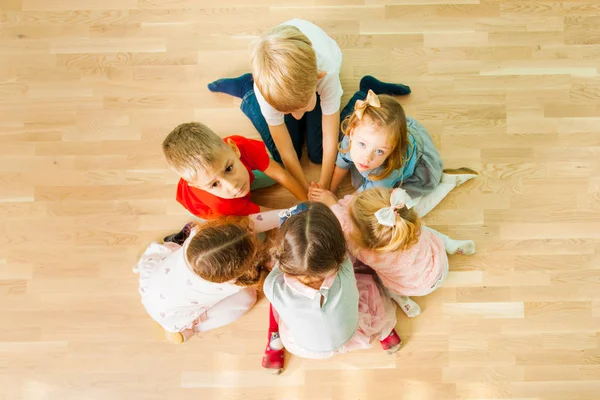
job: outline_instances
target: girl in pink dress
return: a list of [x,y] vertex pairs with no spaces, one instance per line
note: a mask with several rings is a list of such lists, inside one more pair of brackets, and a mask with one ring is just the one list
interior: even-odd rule
[[329,208],[319,203],[303,203],[282,213],[282,223],[274,251],[274,267],[264,283],[264,291],[279,319],[279,333],[284,346],[289,352],[305,358],[327,358],[335,354],[370,347],[374,341],[380,341],[382,347],[390,353],[396,352],[402,343],[394,328],[396,323],[395,308],[390,298],[378,285],[372,275],[362,274],[355,275],[352,263],[348,256],[345,238],[337,218]]
[[447,277],[449,266],[447,254],[475,254],[475,243],[470,240],[458,241],[425,226],[413,208],[417,203],[402,189],[374,188],[361,192],[354,196],[347,196],[338,202],[331,192],[319,191],[320,200],[329,206],[338,218],[347,236],[351,253],[361,262],[375,270],[385,287],[389,289],[391,296],[409,317],[420,315],[420,307],[407,296],[426,296],[439,287]]

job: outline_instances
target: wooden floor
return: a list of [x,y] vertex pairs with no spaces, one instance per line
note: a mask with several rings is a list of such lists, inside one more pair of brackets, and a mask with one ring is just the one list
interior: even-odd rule
[[[0,333],[0,400],[229,399],[445,400],[449,399],[596,400],[600,398],[600,9],[599,1],[441,0],[225,0],[217,9],[213,0],[0,0]],[[266,337],[267,305],[264,299],[238,323],[177,346],[165,342],[140,303],[132,267],[147,244],[180,227],[189,217],[174,200],[176,176],[167,170],[159,147],[164,136],[179,122],[201,120],[223,135],[259,136],[229,96],[210,94],[205,85],[213,79],[248,72],[248,43],[270,26],[300,16],[317,23],[339,42],[344,54],[341,76],[347,100],[364,74],[411,85],[414,94],[402,101],[410,115],[422,122],[432,133],[447,167],[467,166],[481,171],[481,178],[458,189],[425,219],[431,226],[458,238],[474,238],[479,252],[473,257],[451,256],[451,272],[445,286],[426,298],[417,299],[425,313],[413,321],[400,314],[398,327],[406,346],[394,357],[376,348],[319,361],[291,358],[283,376],[271,377],[259,368]],[[278,190],[258,195],[267,205],[288,206],[293,200]]]

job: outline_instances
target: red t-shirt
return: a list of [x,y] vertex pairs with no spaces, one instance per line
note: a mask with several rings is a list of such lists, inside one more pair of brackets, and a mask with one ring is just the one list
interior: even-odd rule
[[[260,212],[259,206],[251,202],[249,192],[245,197],[230,199],[223,199],[201,189],[189,186],[187,181],[180,179],[177,190],[176,200],[193,214],[201,218],[207,219],[230,215],[237,216],[244,216]],[[253,169],[263,171],[267,169],[270,159],[267,152],[266,147],[262,141],[250,139],[240,136],[235,135],[224,138],[224,140],[230,139],[236,144],[240,152],[240,160],[249,172],[250,180],[250,185],[254,179]]]

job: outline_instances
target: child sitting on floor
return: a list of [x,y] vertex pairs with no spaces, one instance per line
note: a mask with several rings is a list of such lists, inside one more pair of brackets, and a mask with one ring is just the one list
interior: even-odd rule
[[[406,117],[402,106],[393,97],[384,94],[378,95],[361,81],[361,90],[357,91],[342,112],[342,130],[344,137],[341,141],[331,184],[331,189],[334,193],[346,175],[351,172],[353,186],[358,192],[375,187],[393,188],[401,187],[414,197],[429,195],[427,204],[420,205],[419,215],[423,216],[445,197],[453,188],[477,176],[477,173],[467,168],[462,168],[455,170],[443,170],[443,164],[439,153],[426,129],[414,119]],[[313,185],[309,193],[309,200],[317,201],[312,192],[320,187]]]
[[353,265],[346,251],[346,242],[340,224],[330,209],[319,203],[303,203],[282,213],[282,222],[274,252],[274,267],[264,283],[264,292],[279,318],[281,342],[289,352],[307,358],[326,358],[338,353],[367,348],[375,341],[379,341],[384,350],[393,353],[399,349],[401,341],[394,329],[396,323],[395,308],[389,297],[382,291],[371,275],[354,273]]
[[152,243],[145,251],[135,270],[140,273],[139,290],[143,304],[150,316],[167,331],[170,340],[179,343],[186,341],[193,335],[229,324],[243,315],[255,304],[257,292],[268,272],[265,266],[269,257],[262,244],[256,237],[256,233],[272,229],[278,225],[278,209],[242,218],[222,218],[195,225],[182,246],[174,243]]
[[442,284],[448,275],[449,265],[447,254],[463,254],[470,255],[475,253],[475,243],[470,240],[455,240],[423,225],[413,207],[417,204],[403,189],[373,188],[359,193],[354,196],[350,195],[339,201],[331,192],[323,192],[319,198],[324,204],[329,205],[341,223],[348,240],[350,251],[358,260],[376,272],[392,297],[410,318],[420,314],[420,307],[406,296],[424,296],[432,292]]
[[[266,210],[251,201],[250,194],[251,190],[268,186],[279,182],[300,200],[306,199],[306,193],[281,165],[270,158],[263,142],[239,136],[230,136],[222,139],[206,126],[200,123],[193,122],[179,125],[165,138],[162,147],[167,163],[180,177],[177,190],[176,198],[191,214],[201,219],[209,219],[227,215],[244,216]],[[181,232],[166,237],[165,241],[181,244],[191,225],[187,224]]]

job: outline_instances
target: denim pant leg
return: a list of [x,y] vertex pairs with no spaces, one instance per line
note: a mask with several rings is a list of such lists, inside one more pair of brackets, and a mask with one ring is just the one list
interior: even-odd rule
[[284,119],[285,123],[293,145],[295,151],[297,156],[298,160],[300,160],[302,156],[302,150],[304,143],[304,134],[305,120],[304,116],[301,120],[297,120],[290,114],[285,114]]
[[317,95],[316,105],[313,110],[305,114],[304,118],[306,119],[306,139],[308,156],[310,161],[316,164],[321,164],[323,155],[323,143],[322,120],[323,116],[320,104],[320,96]]
[[367,95],[366,93],[360,91],[356,91],[342,110],[340,116],[340,120],[342,121],[349,116],[350,116],[353,111],[354,111],[354,107],[357,100],[365,100]]
[[244,96],[240,108],[242,111],[250,120],[259,133],[268,150],[276,161],[281,162],[281,159],[279,153],[271,135],[268,125],[260,109],[254,90],[249,90]]
[[[254,90],[249,90],[244,96],[240,108],[242,111],[250,120],[259,133],[269,152],[274,160],[281,163],[282,159],[271,135],[269,127],[260,109]],[[296,121],[291,115],[285,115],[285,122],[291,136],[292,142],[299,158],[301,157],[303,140],[302,139],[302,131],[300,125],[300,121]]]

